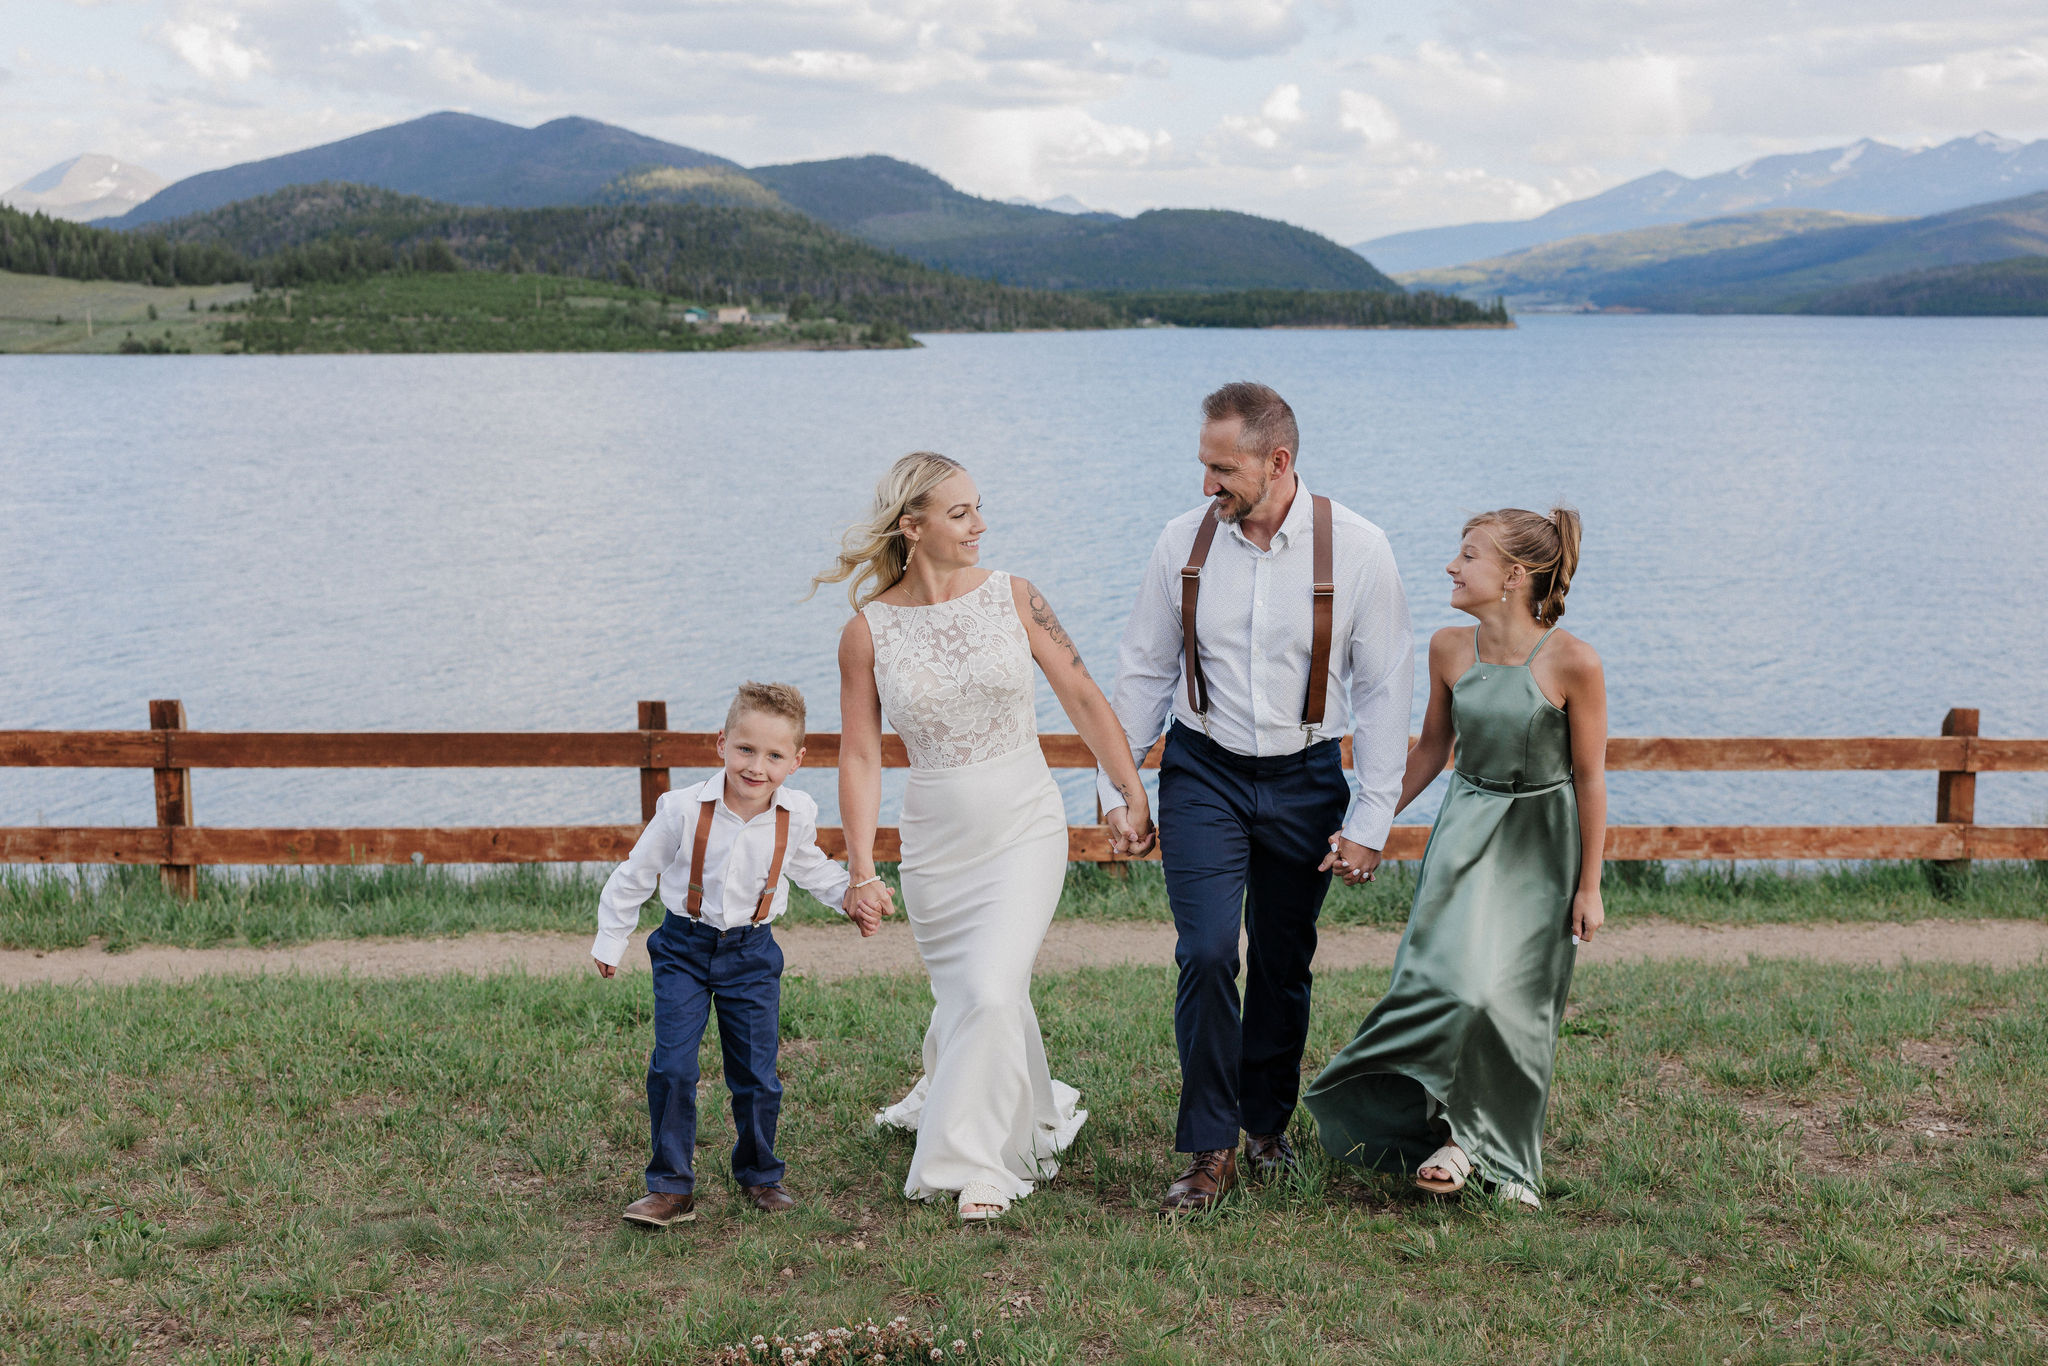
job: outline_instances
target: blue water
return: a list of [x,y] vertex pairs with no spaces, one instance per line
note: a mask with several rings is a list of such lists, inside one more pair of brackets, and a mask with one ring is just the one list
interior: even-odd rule
[[[732,685],[745,676],[798,682],[821,730],[836,726],[835,639],[848,611],[840,588],[802,595],[889,460],[923,446],[967,460],[986,494],[985,562],[1035,579],[1105,680],[1137,576],[1161,523],[1200,500],[1194,452],[1199,397],[1224,379],[1261,378],[1286,393],[1302,418],[1304,479],[1384,526],[1405,572],[1418,635],[1455,623],[1441,572],[1469,512],[1565,499],[1582,509],[1588,534],[1566,621],[1605,655],[1615,734],[1932,734],[1949,706],[1980,706],[1987,735],[2048,736],[2048,324],[2037,320],[1530,317],[1510,333],[1154,331],[928,338],[920,351],[820,354],[221,358],[0,357],[0,727],[144,727],[148,697],[180,696],[200,729],[630,729],[636,698],[667,698],[677,728],[715,727]],[[207,824],[626,822],[638,816],[631,772],[198,772],[197,817]],[[1932,819],[1933,775],[1620,775],[1613,782],[1616,821],[1917,822]],[[148,824],[154,818],[148,773],[0,770],[0,824]],[[2048,811],[2043,775],[1988,775],[1979,783],[1979,819],[2032,824]],[[798,775],[833,808],[830,772]],[[1041,688],[1043,728],[1071,729]],[[1072,815],[1093,812],[1076,779]]]

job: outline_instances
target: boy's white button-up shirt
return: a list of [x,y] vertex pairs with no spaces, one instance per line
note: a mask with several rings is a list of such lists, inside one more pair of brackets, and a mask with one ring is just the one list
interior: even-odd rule
[[[1194,509],[1169,522],[1157,542],[1123,635],[1112,705],[1139,761],[1172,718],[1241,756],[1295,754],[1308,742],[1301,725],[1312,637],[1313,571],[1312,505],[1309,490],[1300,484],[1269,550],[1260,550],[1234,524],[1221,526],[1201,575],[1198,636],[1210,704],[1206,724],[1187,701],[1182,654],[1181,576],[1206,509]],[[1335,739],[1345,729],[1347,707],[1353,736],[1355,798],[1342,830],[1346,837],[1369,848],[1384,849],[1405,772],[1415,663],[1410,614],[1391,548],[1381,528],[1333,501],[1333,571],[1336,583],[1329,683],[1319,740]],[[1098,779],[1104,812],[1125,804],[1104,773]]]
[[704,800],[714,800],[714,816],[704,859],[702,919],[709,928],[725,930],[750,924],[773,857],[777,806],[790,810],[790,826],[782,877],[774,889],[769,921],[788,909],[788,881],[793,880],[829,908],[840,910],[851,879],[845,867],[826,856],[817,844],[817,804],[811,796],[782,785],[769,808],[751,820],[743,820],[723,803],[724,777],[722,772],[704,782],[662,795],[653,817],[627,858],[609,877],[600,896],[599,929],[591,954],[613,967],[620,962],[638,922],[640,909],[658,886],[663,904],[672,912],[686,916],[691,854]]

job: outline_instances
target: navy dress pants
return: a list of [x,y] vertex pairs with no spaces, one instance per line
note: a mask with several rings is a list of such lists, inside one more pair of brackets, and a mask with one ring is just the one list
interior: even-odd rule
[[782,1089],[777,1076],[779,993],[784,956],[766,924],[721,932],[686,916],[671,913],[648,939],[655,999],[655,1043],[646,1077],[653,1153],[645,1174],[648,1191],[684,1194],[693,1192],[700,1046],[710,1010],[717,1010],[724,1069],[737,1134],[731,1173],[744,1186],[779,1183],[786,1169],[773,1151]]
[[[1175,1147],[1184,1153],[1237,1147],[1240,1131],[1260,1135],[1284,1133],[1298,1101],[1301,1061],[1308,1029],[1316,922],[1331,876],[1317,870],[1349,808],[1350,792],[1335,739],[1288,756],[1247,758],[1176,722],[1169,732],[1161,764],[1158,821],[1166,885],[1177,930],[1178,987],[1173,1020],[1183,1079]],[[1248,959],[1242,1009],[1237,986],[1240,924],[1247,942]]]

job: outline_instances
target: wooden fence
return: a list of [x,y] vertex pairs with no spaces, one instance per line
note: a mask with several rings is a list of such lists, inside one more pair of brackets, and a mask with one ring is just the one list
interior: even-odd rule
[[[626,856],[640,828],[628,825],[387,828],[224,828],[195,825],[191,771],[203,768],[513,768],[566,767],[638,769],[643,822],[670,784],[670,770],[718,768],[712,733],[670,731],[664,702],[640,702],[635,730],[603,733],[392,733],[206,732],[189,730],[181,701],[150,701],[148,731],[0,731],[0,767],[147,768],[154,770],[157,817],[154,827],[0,827],[0,863],[157,864],[171,889],[190,895],[196,866],[617,861]],[[1977,773],[2048,770],[2048,739],[1984,739],[1974,708],[1949,711],[1938,737],[1768,738],[1612,738],[1608,766],[1615,771],[1926,771],[1937,774],[1934,821],[1923,825],[1817,826],[1609,826],[1609,859],[1927,859],[2048,859],[2048,827],[1982,827],[1973,820]],[[1099,824],[1070,828],[1070,854],[1075,861],[1112,862],[1108,830]],[[1044,735],[1040,741],[1053,768],[1093,768],[1092,756],[1075,735]],[[1384,853],[1390,859],[1418,859],[1428,836],[1426,826],[1397,826]],[[808,738],[807,767],[836,767],[840,736],[813,732]],[[900,738],[884,736],[884,766],[908,766]],[[876,856],[885,861],[898,856],[897,830],[878,832]],[[819,838],[827,852],[843,857],[842,831],[827,826]]]

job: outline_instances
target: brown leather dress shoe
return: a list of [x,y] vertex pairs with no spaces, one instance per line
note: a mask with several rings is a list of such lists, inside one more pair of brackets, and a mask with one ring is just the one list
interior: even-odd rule
[[1160,1214],[1167,1215],[1200,1212],[1211,1208],[1238,1183],[1236,1152],[1235,1147],[1194,1153],[1189,1167],[1174,1180],[1160,1204]]
[[769,1214],[780,1214],[794,1207],[796,1201],[780,1183],[744,1187],[744,1193],[750,1204],[758,1211]]
[[693,1195],[664,1192],[652,1192],[627,1207],[622,1216],[625,1221],[656,1228],[664,1228],[675,1223],[692,1221],[696,1218]]
[[1254,1179],[1262,1182],[1269,1181],[1285,1176],[1297,1167],[1298,1159],[1286,1135],[1282,1133],[1270,1135],[1247,1135],[1246,1148],[1246,1159]]

